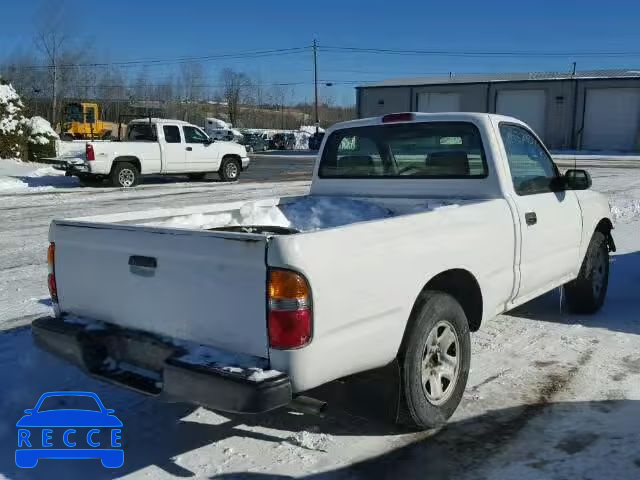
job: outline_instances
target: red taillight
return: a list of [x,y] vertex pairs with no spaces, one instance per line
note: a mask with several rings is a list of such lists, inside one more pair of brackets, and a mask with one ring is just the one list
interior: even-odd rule
[[56,280],[55,277],[55,243],[51,242],[48,248],[47,254],[48,272],[47,282],[49,290],[50,295],[53,302],[57,303],[58,301]]
[[271,348],[280,349],[290,349],[303,347],[310,342],[312,335],[312,317],[310,288],[305,278],[296,272],[280,269],[272,269],[269,271],[268,292],[269,309],[268,318],[268,324],[269,344]]
[[307,308],[304,309],[291,311],[273,310],[269,311],[269,317],[268,321],[269,327],[269,341],[271,348],[280,349],[285,349],[298,348],[307,344],[311,338],[311,311]]
[[95,155],[94,150],[92,145],[88,143],[86,146],[86,160],[89,161],[94,161],[95,159]]
[[51,298],[52,301],[58,303],[57,288],[55,274],[51,273],[49,274],[48,275],[48,285],[49,291]]
[[413,121],[415,117],[413,113],[409,112],[404,112],[402,113],[396,113],[388,114],[382,117],[382,123],[386,123],[403,122]]

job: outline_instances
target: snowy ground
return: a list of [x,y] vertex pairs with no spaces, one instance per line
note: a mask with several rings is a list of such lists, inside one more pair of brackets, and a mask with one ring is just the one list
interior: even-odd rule
[[[230,416],[178,404],[166,404],[89,379],[75,369],[34,348],[27,325],[33,317],[48,311],[45,277],[46,230],[52,218],[200,204],[213,201],[304,193],[308,187],[305,181],[230,184],[153,182],[134,190],[88,189],[43,169],[35,177],[32,165],[0,164],[0,338],[0,410],[0,478],[152,478],[193,477],[204,478],[342,478],[573,479],[640,479],[640,202],[640,169],[593,169],[594,188],[609,195],[617,220],[615,235],[619,250],[613,260],[611,284],[605,309],[593,317],[579,317],[560,311],[559,295],[555,292],[487,323],[473,338],[472,372],[463,402],[446,429],[436,434],[404,432],[385,422],[371,420],[371,413],[384,411],[384,389],[362,382],[358,388],[340,383],[335,389],[341,401],[332,402],[327,417],[321,418],[284,411],[262,416]],[[108,471],[94,461],[69,462],[45,461],[29,472],[15,467],[13,456],[16,436],[15,424],[24,409],[32,407],[43,392],[62,389],[95,391],[124,423],[125,465],[120,470]]]

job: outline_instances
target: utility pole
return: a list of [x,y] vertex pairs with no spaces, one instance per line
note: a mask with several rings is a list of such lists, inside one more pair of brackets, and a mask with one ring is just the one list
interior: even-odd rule
[[315,122],[316,136],[319,132],[319,127],[318,104],[318,85],[317,62],[317,42],[314,38],[313,45],[313,50],[314,72],[314,83],[315,105]]
[[52,66],[53,70],[52,98],[52,113],[51,115],[52,121],[51,123],[54,129],[56,128],[57,99],[57,64],[55,57],[54,57]]

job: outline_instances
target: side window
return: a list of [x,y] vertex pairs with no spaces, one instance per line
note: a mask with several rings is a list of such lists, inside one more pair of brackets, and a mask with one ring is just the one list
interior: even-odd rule
[[533,135],[525,129],[515,125],[501,124],[499,128],[505,148],[515,190],[518,195],[526,195],[551,192],[551,181],[558,176],[557,168],[550,157]]
[[157,141],[156,129],[156,125],[150,125],[147,123],[137,123],[133,124],[130,124],[128,128],[127,137],[127,141]]
[[163,128],[164,135],[166,143],[181,143],[181,139],[180,130],[178,126],[170,125],[164,125]]
[[184,126],[183,129],[186,143],[207,143],[208,137],[199,129],[194,127],[188,126]]
[[92,106],[91,108],[87,108],[86,113],[86,122],[91,124],[95,123],[95,118],[96,118],[95,114],[95,110]]

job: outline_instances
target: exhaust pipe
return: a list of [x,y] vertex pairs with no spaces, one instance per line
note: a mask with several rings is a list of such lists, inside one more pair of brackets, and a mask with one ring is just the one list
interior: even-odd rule
[[299,412],[304,413],[315,415],[322,416],[326,410],[327,406],[327,402],[301,395],[296,397],[290,402],[289,407]]

